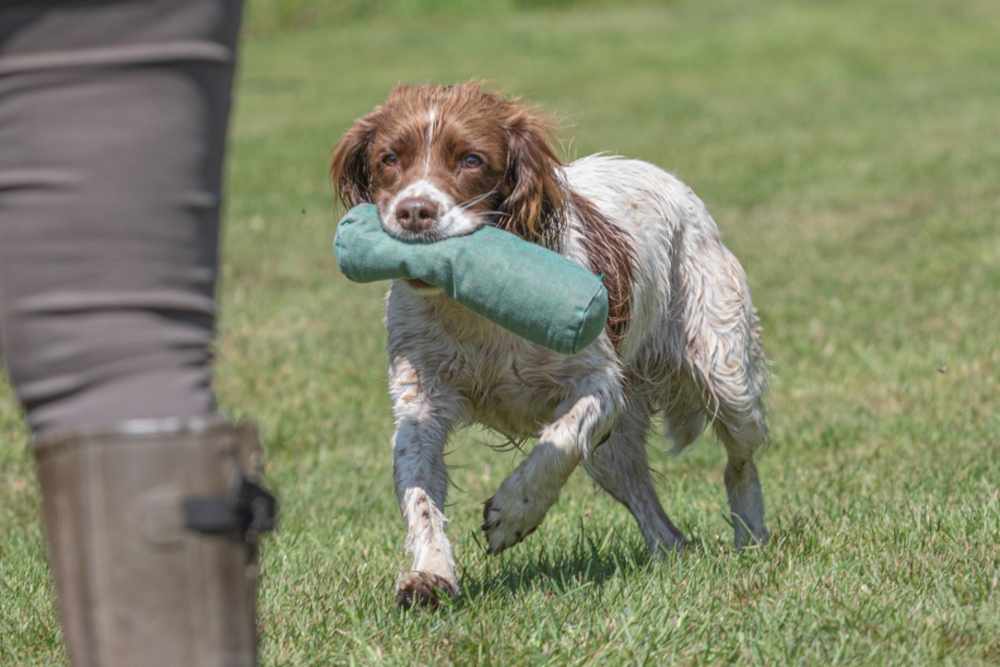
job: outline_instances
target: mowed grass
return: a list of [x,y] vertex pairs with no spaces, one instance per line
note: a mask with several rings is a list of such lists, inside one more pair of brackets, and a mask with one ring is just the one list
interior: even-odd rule
[[[227,411],[259,420],[266,437],[270,477],[283,499],[282,530],[266,544],[260,620],[264,665],[411,664],[995,664],[1000,662],[1000,89],[1000,7],[992,1],[703,3],[686,0],[657,7],[392,20],[252,36],[245,40],[231,155],[217,388]],[[499,558],[484,555],[478,536],[481,505],[523,455],[490,450],[500,439],[482,430],[463,431],[451,444],[450,529],[464,582],[462,598],[435,613],[397,611],[392,584],[407,562],[391,478],[391,423],[384,378],[383,285],[356,286],[339,277],[329,250],[336,219],[326,173],[329,149],[354,118],[372,108],[398,80],[447,82],[480,77],[544,106],[561,118],[566,157],[603,150],[652,160],[682,176],[705,199],[750,276],[774,372],[770,398],[773,442],[760,461],[773,537],[768,547],[734,552],[722,484],[723,452],[710,435],[675,459],[657,432],[649,446],[663,504],[694,544],[683,556],[650,562],[630,516],[578,472],[537,534]],[[2,388],[0,411],[0,665],[50,664],[61,660],[30,457],[9,389]]]

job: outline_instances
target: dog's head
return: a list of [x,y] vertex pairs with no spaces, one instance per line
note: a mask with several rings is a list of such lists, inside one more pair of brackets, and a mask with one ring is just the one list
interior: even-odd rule
[[365,202],[377,204],[386,232],[403,239],[432,240],[467,234],[489,223],[533,241],[541,241],[564,205],[564,194],[559,181],[559,162],[547,138],[551,125],[543,115],[519,102],[485,91],[476,83],[448,86],[398,86],[384,103],[356,122],[334,148],[331,166],[331,179],[346,207]]

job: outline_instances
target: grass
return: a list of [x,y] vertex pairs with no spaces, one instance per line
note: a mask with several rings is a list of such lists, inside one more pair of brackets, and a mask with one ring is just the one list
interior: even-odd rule
[[[228,411],[257,418],[265,432],[271,479],[284,498],[282,531],[267,544],[261,607],[264,664],[709,664],[731,662],[824,664],[1000,664],[1000,361],[1000,164],[999,9],[993,1],[702,3],[684,0],[662,7],[602,8],[380,21],[253,35],[245,39],[231,156],[217,389]],[[392,608],[392,581],[403,566],[402,528],[391,487],[389,406],[385,395],[381,287],[349,285],[337,274],[328,247],[336,221],[325,173],[329,148],[352,119],[370,109],[396,81],[452,81],[480,77],[546,106],[563,120],[567,157],[604,149],[654,161],[684,177],[704,197],[749,272],[775,371],[771,395],[773,443],[761,462],[773,539],[768,547],[736,554],[725,522],[721,448],[710,437],[676,459],[657,435],[650,448],[664,505],[695,545],[682,557],[650,564],[630,517],[578,474],[538,533],[502,557],[486,557],[477,542],[480,507],[521,455],[492,453],[489,434],[473,430],[456,437],[449,458],[454,480],[448,515],[465,586],[462,598],[437,613],[404,613]],[[45,567],[33,471],[10,390],[0,392],[0,664],[50,664],[62,658]]]
[[657,0],[340,0],[321,2],[310,0],[246,0],[244,28],[252,35],[266,35],[285,30],[292,30],[314,25],[342,24],[379,17],[388,20],[407,20],[417,17],[443,17],[502,16],[518,10],[577,6],[621,6],[625,4],[656,4]]

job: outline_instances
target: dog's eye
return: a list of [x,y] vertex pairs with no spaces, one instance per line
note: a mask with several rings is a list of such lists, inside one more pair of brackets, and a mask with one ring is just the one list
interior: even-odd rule
[[480,155],[473,153],[469,153],[462,157],[459,164],[464,168],[473,169],[480,167],[484,164],[484,160]]
[[398,163],[398,156],[394,153],[390,151],[384,154],[381,158],[382,164],[388,166],[392,166]]

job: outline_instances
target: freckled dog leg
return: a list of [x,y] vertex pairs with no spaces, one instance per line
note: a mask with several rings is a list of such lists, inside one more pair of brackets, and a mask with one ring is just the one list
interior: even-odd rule
[[402,420],[393,439],[395,485],[402,514],[407,527],[406,548],[413,558],[411,569],[401,574],[397,583],[397,603],[404,607],[418,605],[437,606],[440,591],[455,596],[459,591],[452,550],[445,531],[447,522],[443,512],[447,488],[447,475],[443,454],[447,431],[433,424]]
[[446,520],[444,512],[448,481],[443,452],[450,430],[458,418],[458,402],[438,391],[434,397],[422,392],[415,374],[406,364],[395,364],[390,373],[397,427],[393,440],[394,478],[397,496],[407,529],[406,548],[413,558],[411,569],[401,574],[397,583],[396,598],[400,606],[437,606],[440,594],[458,595],[458,583],[451,546],[446,535]]
[[496,494],[485,503],[483,529],[487,538],[489,552],[495,554],[519,542],[538,527],[548,510],[556,501],[563,485],[584,455],[587,448],[602,437],[609,425],[615,409],[613,402],[604,392],[595,392],[571,401],[558,419],[543,430],[538,442],[529,455],[501,485]]
[[613,497],[627,507],[635,519],[652,554],[656,555],[680,549],[685,542],[684,536],[674,525],[666,514],[657,496],[648,465],[646,450],[646,436],[649,426],[649,415],[645,407],[634,402],[616,423],[607,442],[596,448],[584,462],[584,466],[594,481]]

